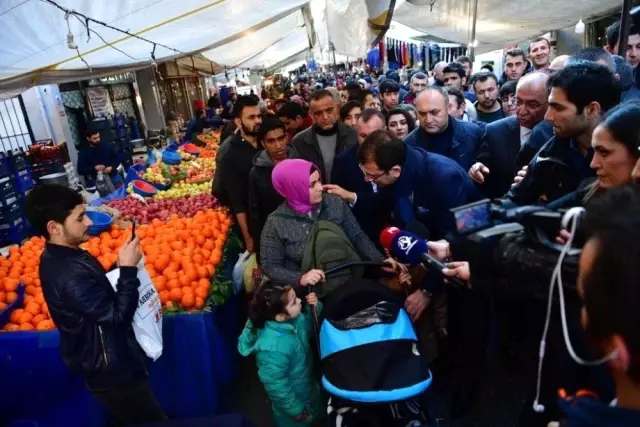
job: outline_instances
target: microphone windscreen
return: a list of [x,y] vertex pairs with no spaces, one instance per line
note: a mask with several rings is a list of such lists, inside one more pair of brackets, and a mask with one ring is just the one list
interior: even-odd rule
[[396,227],[387,227],[381,232],[380,236],[380,240],[379,240],[381,245],[384,249],[391,250],[391,247],[394,236],[402,230]]
[[417,265],[421,263],[421,255],[428,252],[427,244],[425,240],[411,233],[405,231],[401,231],[396,234],[392,241],[392,244],[390,252],[399,262],[413,266]]
[[408,224],[404,227],[404,231],[411,233],[425,240],[430,240],[430,231],[422,222],[415,220]]

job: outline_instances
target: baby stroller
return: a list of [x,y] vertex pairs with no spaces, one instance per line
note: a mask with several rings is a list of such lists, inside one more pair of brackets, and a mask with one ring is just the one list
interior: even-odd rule
[[424,425],[427,421],[419,403],[420,397],[430,386],[432,378],[426,362],[419,352],[417,337],[410,319],[403,307],[402,299],[387,287],[372,280],[359,279],[338,288],[325,303],[325,316],[320,327],[319,342],[323,386],[330,395],[328,410],[330,426],[354,427],[365,426],[369,427],[418,426]]

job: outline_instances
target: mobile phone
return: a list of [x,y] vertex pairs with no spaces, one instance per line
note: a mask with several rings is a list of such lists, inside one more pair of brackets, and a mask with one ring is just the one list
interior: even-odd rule
[[131,239],[129,240],[133,241],[134,240],[136,236],[135,231],[136,233],[136,222],[134,218],[132,221],[132,228]]

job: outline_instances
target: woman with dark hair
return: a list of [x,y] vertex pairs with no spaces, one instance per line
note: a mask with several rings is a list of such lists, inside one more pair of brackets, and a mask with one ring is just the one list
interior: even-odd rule
[[592,136],[592,146],[594,154],[590,167],[596,171],[597,178],[584,182],[579,189],[549,204],[549,209],[557,209],[583,205],[606,190],[626,184],[632,180],[632,173],[640,155],[638,150],[640,143],[640,102],[629,102],[620,104],[609,111],[595,129]]
[[396,108],[391,110],[387,121],[387,128],[394,136],[400,139],[404,139],[408,134],[414,130],[415,126],[415,121],[409,111],[403,108]]

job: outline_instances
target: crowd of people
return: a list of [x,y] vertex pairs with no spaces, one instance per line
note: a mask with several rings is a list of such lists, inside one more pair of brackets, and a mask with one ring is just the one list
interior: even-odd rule
[[[634,327],[638,317],[638,215],[640,194],[632,182],[640,176],[639,148],[640,114],[638,79],[640,29],[631,26],[626,58],[617,57],[619,23],[607,30],[605,48],[587,48],[571,56],[552,59],[549,40],[538,37],[527,50],[507,49],[500,77],[488,66],[476,71],[468,57],[411,73],[404,82],[396,71],[366,75],[330,74],[314,79],[299,78],[280,100],[261,99],[254,95],[236,96],[229,105],[199,105],[189,126],[190,136],[211,125],[224,127],[214,182],[214,195],[230,209],[247,251],[256,253],[265,280],[252,298],[248,321],[239,341],[240,354],[257,356],[258,373],[272,404],[276,426],[317,425],[325,415],[315,370],[310,307],[319,312],[330,300],[332,290],[356,276],[369,275],[406,294],[405,307],[420,337],[421,350],[433,365],[435,401],[445,396],[451,418],[467,415],[479,393],[488,334],[476,333],[490,303],[509,316],[515,308],[472,292],[475,268],[455,253],[459,238],[450,210],[486,197],[506,199],[518,205],[543,204],[553,209],[587,206],[585,243],[577,279],[587,337],[593,341],[592,354],[613,353],[605,379],[595,385],[576,378],[571,385],[599,387],[600,399],[565,397],[570,426],[627,426],[640,424],[640,335]],[[64,361],[85,379],[91,391],[123,422],[166,419],[148,387],[140,350],[133,339],[130,326],[137,302],[135,268],[141,256],[137,237],[125,246],[118,260],[122,272],[114,294],[99,265],[80,249],[88,226],[81,197],[67,189],[35,190],[26,201],[31,224],[48,239],[40,271],[46,298],[60,332]],[[465,280],[471,285],[464,289],[450,287],[442,277],[397,263],[379,243],[380,232],[388,226],[423,229],[431,255],[445,263],[444,275]],[[544,425],[562,414],[553,396],[542,394],[548,412],[537,415],[526,405],[519,425]],[[331,276],[318,266],[361,261],[381,262],[383,271],[349,270],[346,275]],[[106,164],[91,164],[90,172],[109,171]],[[499,337],[514,345],[509,336],[497,325]],[[565,229],[556,236],[560,243],[570,237]],[[617,408],[602,401],[617,396]],[[108,355],[109,367],[102,366],[101,354]],[[101,292],[86,292],[89,281]],[[559,376],[547,383],[563,387]],[[558,368],[565,373],[575,372],[565,364]],[[518,333],[536,335],[536,327]],[[303,309],[301,295],[309,305]]]
[[[308,261],[309,233],[315,221],[324,220],[337,225],[338,241],[352,249],[357,259],[369,261],[390,260],[378,243],[379,232],[389,225],[405,227],[418,222],[426,227],[433,252],[451,253],[445,241],[453,245],[457,239],[450,209],[487,197],[507,199],[518,205],[545,204],[554,209],[582,206],[609,189],[631,182],[638,155],[636,123],[640,120],[640,105],[633,102],[636,97],[634,40],[640,33],[632,26],[627,59],[610,54],[617,49],[618,24],[608,30],[606,48],[585,48],[574,55],[551,58],[550,42],[542,37],[531,42],[527,52],[513,48],[504,53],[504,70],[498,77],[489,66],[475,72],[470,59],[462,56],[452,63],[437,63],[431,72],[416,69],[403,83],[396,71],[363,76],[320,76],[316,80],[300,78],[285,98],[261,114],[258,99],[240,96],[233,107],[235,134],[228,139],[229,151],[217,160],[221,173],[215,184],[221,189],[216,194],[231,207],[248,248],[257,251],[263,272],[273,286],[303,287],[332,281]],[[427,309],[451,291],[429,275],[407,296],[406,307],[418,329]],[[442,342],[467,340],[458,328],[461,307],[469,303],[464,296],[449,298],[447,319],[436,322],[437,338],[444,350],[437,357],[459,357]],[[468,278],[471,270],[468,262],[450,264],[444,273]],[[474,396],[457,397],[461,415],[470,409]],[[467,395],[479,392],[472,373],[465,385]],[[287,298],[282,297],[281,321],[291,321],[296,316],[287,314]],[[249,322],[243,337],[261,335]],[[478,364],[468,363],[460,372],[481,369]],[[484,352],[484,347],[463,347],[467,351]],[[271,314],[258,321],[279,321]],[[265,304],[258,292],[253,304]],[[564,230],[556,237],[560,243],[567,237]],[[265,385],[273,380],[260,373]]]

